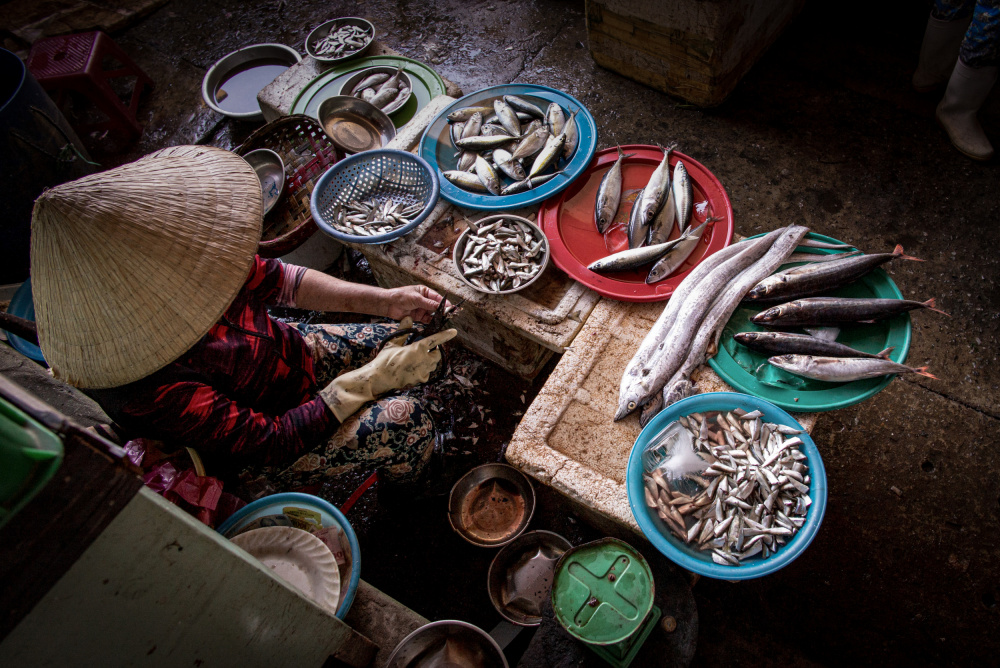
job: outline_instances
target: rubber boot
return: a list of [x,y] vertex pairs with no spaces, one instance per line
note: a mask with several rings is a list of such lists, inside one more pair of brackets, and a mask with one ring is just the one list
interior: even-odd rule
[[930,16],[928,20],[919,56],[918,65],[912,77],[913,89],[921,93],[931,91],[946,84],[958,57],[960,45],[972,18],[970,17],[949,21],[940,20]]
[[936,110],[937,120],[946,131],[953,145],[961,152],[973,160],[986,161],[993,157],[994,151],[977,117],[977,113],[991,91],[998,74],[998,66],[971,68],[960,60],[956,64],[943,98]]

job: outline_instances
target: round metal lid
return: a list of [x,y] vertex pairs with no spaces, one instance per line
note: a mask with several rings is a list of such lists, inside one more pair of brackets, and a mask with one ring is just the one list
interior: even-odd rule
[[628,544],[613,538],[606,538],[570,549],[557,563],[552,590],[552,601],[556,619],[573,636],[586,643],[597,645],[612,645],[627,639],[638,630],[652,608],[654,596],[654,583],[649,565],[638,551]]

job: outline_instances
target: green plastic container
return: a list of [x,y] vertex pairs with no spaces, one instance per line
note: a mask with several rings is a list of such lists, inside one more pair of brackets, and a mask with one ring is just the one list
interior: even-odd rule
[[557,561],[552,590],[552,600],[555,616],[564,629],[616,668],[624,668],[630,664],[660,617],[661,611],[653,605],[654,583],[648,563],[632,546],[613,538],[605,538],[570,549]]
[[56,472],[63,458],[63,448],[61,440],[53,433],[4,400],[0,398],[0,528],[45,486]]

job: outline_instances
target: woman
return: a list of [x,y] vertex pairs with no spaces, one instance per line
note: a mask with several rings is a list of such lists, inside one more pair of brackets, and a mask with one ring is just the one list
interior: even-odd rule
[[[376,348],[391,337],[396,325],[288,325],[269,318],[267,305],[285,305],[314,310],[351,311],[425,323],[443,298],[422,285],[390,289],[353,284],[311,270],[255,256],[260,230],[260,187],[252,170],[234,154],[206,147],[174,147],[122,167],[49,190],[37,200],[33,217],[32,267],[40,342],[55,375],[83,388],[132,436],[154,437],[173,447],[194,446],[214,472],[243,470],[242,479],[251,486],[262,477],[285,490],[310,484],[358,465],[377,467],[390,478],[405,479],[417,475],[435,444],[432,417],[419,400],[397,391],[428,380],[441,357],[436,347],[457,334],[450,329],[409,345],[390,340],[376,356]],[[161,191],[147,200],[140,193]]]

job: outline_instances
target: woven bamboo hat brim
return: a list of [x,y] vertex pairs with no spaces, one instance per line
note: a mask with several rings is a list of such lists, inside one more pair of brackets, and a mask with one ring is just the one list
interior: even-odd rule
[[36,201],[32,215],[31,274],[40,347],[55,376],[77,387],[100,389],[128,384],[155,372],[185,353],[218,321],[246,281],[260,239],[262,222],[262,190],[254,170],[241,158],[223,149],[201,146],[179,146],[158,151],[135,162],[46,190]]

